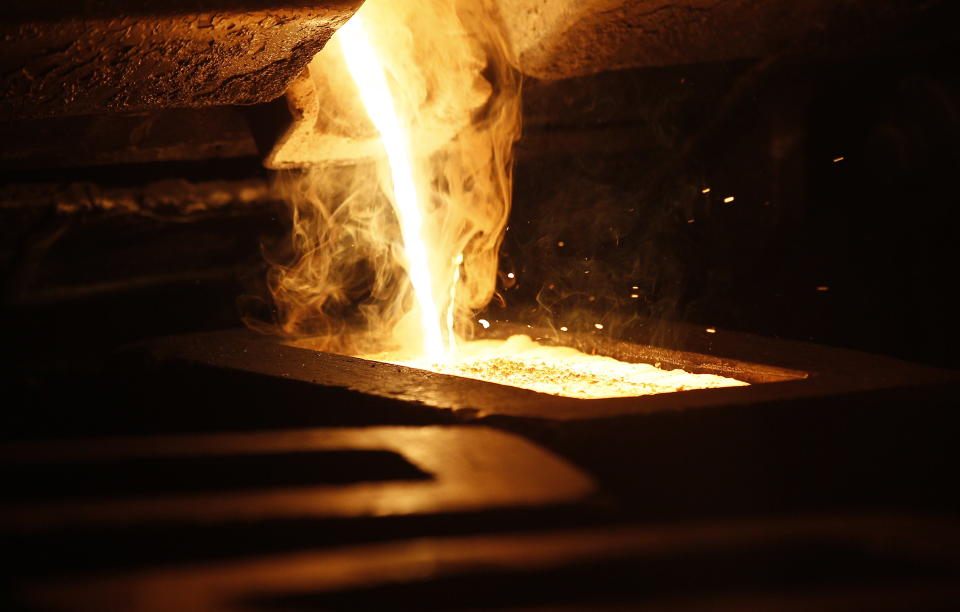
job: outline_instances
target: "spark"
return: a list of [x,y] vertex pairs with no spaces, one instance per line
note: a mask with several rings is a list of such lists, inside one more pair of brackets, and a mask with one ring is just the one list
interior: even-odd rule
[[825,292],[829,290],[829,287],[827,286],[818,286],[817,285],[816,290],[821,292]]
[[565,242],[563,241],[558,241],[557,244],[558,247],[563,247],[565,246]]
[[567,330],[569,329],[565,326],[561,326],[560,329],[560,331],[565,332],[569,331]]
[[702,195],[703,194],[707,194],[710,193],[711,189],[708,187],[701,190]]
[[601,330],[605,327],[604,326],[602,323],[595,323],[594,326],[596,329]]
[[515,278],[515,274],[511,272],[507,274],[507,276],[508,278],[513,279]]
[[484,319],[480,318],[482,319],[478,319],[478,323],[485,329],[487,329],[490,327],[490,323],[488,320]]
[[723,202],[728,204],[733,202],[735,199],[735,197],[733,196],[728,196],[724,198]]
[[843,156],[838,156],[832,160],[834,164],[835,163],[838,163],[842,161],[844,161],[845,157]]
[[634,293],[630,295],[631,298],[635,299],[639,298],[639,294]]
[[716,329],[711,327],[712,328],[706,328],[705,332],[712,334],[716,333]]

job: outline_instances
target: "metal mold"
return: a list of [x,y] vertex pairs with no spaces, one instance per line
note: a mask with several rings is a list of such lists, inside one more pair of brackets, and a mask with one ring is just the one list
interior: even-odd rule
[[408,404],[479,416],[499,416],[566,421],[663,412],[751,405],[936,385],[956,380],[956,373],[849,350],[729,332],[709,334],[689,326],[677,325],[674,336],[678,349],[667,349],[645,344],[584,339],[580,347],[623,359],[672,365],[699,373],[716,373],[755,383],[751,386],[690,391],[639,397],[586,400],[558,397],[535,392],[291,346],[280,339],[240,330],[174,337],[154,341],[137,349],[155,365],[186,364],[310,384],[318,396],[334,389],[344,402],[350,397],[378,398],[392,404]]
[[[248,414],[256,412],[259,427],[343,423],[481,423],[521,434],[558,453],[588,471],[636,517],[647,519],[868,508],[952,512],[960,506],[957,490],[947,485],[960,461],[951,433],[956,430],[956,373],[855,351],[676,324],[670,331],[671,349],[658,347],[655,338],[639,335],[630,343],[611,342],[598,335],[580,337],[582,348],[619,356],[680,365],[692,371],[718,371],[753,382],[752,386],[677,392],[643,397],[590,400],[572,399],[295,347],[277,339],[242,330],[166,338],[124,352],[125,378],[138,388],[162,378],[175,398],[185,388],[244,407],[224,413],[165,414],[170,427],[222,426],[250,427]],[[265,415],[262,405],[275,407]]]
[[657,610],[750,609],[882,609],[887,610],[948,609],[960,602],[957,525],[934,520],[854,515],[756,520],[732,520],[693,524],[666,524],[635,527],[421,539],[230,561],[36,583],[25,589],[24,599],[40,607],[73,610],[103,610],[121,605],[131,611],[174,610],[389,609],[401,601],[421,609],[474,609],[486,605],[502,609],[634,609],[655,605]]
[[415,428],[387,427],[360,429],[310,429],[260,433],[105,439],[77,442],[7,445],[0,448],[0,457],[12,469],[56,462],[68,473],[76,463],[107,460],[126,461],[133,471],[139,458],[152,460],[249,455],[247,462],[281,453],[329,451],[385,451],[398,454],[430,478],[369,482],[365,477],[345,485],[299,485],[256,487],[257,479],[253,477],[250,490],[217,491],[215,487],[199,492],[129,498],[118,497],[68,503],[48,501],[10,504],[0,510],[2,529],[22,533],[67,525],[113,525],[170,522],[194,523],[308,518],[319,519],[377,517],[480,511],[520,507],[537,507],[576,502],[593,493],[594,486],[590,478],[560,458],[518,437],[486,428],[436,427]]
[[96,498],[123,499],[188,494],[202,492],[216,494],[242,491],[287,489],[306,486],[374,482],[428,480],[432,477],[393,452],[372,450],[314,450],[292,449],[287,451],[256,453],[210,454],[133,457],[73,457],[66,463],[51,460],[0,465],[0,478],[7,483],[1,497],[21,501],[55,500],[59,501]]

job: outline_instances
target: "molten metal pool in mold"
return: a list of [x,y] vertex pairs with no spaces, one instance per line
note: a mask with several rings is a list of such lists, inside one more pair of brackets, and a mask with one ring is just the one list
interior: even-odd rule
[[374,404],[381,415],[388,405],[399,409],[435,409],[479,416],[495,415],[565,421],[667,411],[768,403],[898,388],[914,388],[956,380],[956,373],[886,357],[837,348],[731,332],[705,333],[703,329],[676,323],[671,331],[671,348],[663,348],[643,337],[629,343],[594,337],[579,337],[579,349],[627,362],[733,379],[749,385],[589,400],[553,395],[400,365],[312,350],[309,341],[292,341],[243,330],[235,330],[162,338],[142,345],[136,349],[156,363],[191,367],[199,376],[209,376],[211,368],[239,379],[243,373],[257,375],[258,385],[271,379],[302,394],[324,397],[323,410],[338,410],[327,399],[337,396],[336,404],[350,404],[353,417]]
[[659,362],[651,363],[623,361],[601,354],[588,354],[571,347],[543,344],[524,334],[515,334],[503,340],[497,339],[477,340],[459,343],[456,352],[444,361],[405,358],[401,355],[388,353],[362,357],[370,360],[387,362],[442,374],[457,376],[559,396],[584,399],[600,399],[618,397],[632,397],[698,389],[744,386],[750,383],[714,374],[688,372],[680,368],[664,369]]

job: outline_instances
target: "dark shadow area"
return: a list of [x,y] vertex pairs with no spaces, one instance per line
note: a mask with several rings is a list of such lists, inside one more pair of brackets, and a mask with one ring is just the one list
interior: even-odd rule
[[679,551],[643,558],[630,558],[601,562],[582,562],[544,570],[513,573],[484,571],[480,568],[426,582],[413,582],[323,593],[279,594],[257,597],[246,603],[257,610],[382,610],[395,601],[417,602],[417,610],[482,610],[494,606],[557,606],[563,609],[589,609],[600,604],[636,606],[680,599],[703,606],[725,596],[761,593],[786,600],[803,592],[854,587],[905,585],[909,589],[917,579],[948,581],[956,578],[956,567],[933,560],[881,554],[856,544],[825,539],[804,542],[790,541],[750,544],[725,550],[712,548]]
[[386,451],[334,450],[222,455],[215,454],[203,455],[155,457],[119,457],[109,460],[75,460],[67,462],[13,462],[0,466],[0,477],[6,483],[1,496],[4,501],[72,500],[98,498],[132,498],[205,492],[210,493],[301,487],[315,485],[392,481],[429,480],[430,476],[396,453]]

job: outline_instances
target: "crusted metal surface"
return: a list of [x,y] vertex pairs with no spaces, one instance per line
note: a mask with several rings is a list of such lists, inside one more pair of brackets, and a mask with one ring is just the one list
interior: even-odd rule
[[8,169],[22,169],[93,166],[223,158],[252,157],[258,152],[242,109],[230,106],[194,109],[167,109],[145,113],[114,115],[92,115],[0,122],[0,139],[5,145],[0,152],[0,162]]
[[912,2],[855,0],[840,3],[829,0],[784,0],[773,2],[762,0],[589,0],[497,0],[518,67],[527,74],[546,79],[557,79],[629,67],[662,66],[765,56],[798,51],[800,45],[813,43],[819,53],[830,54],[868,44],[871,39],[901,25],[902,21],[938,4],[938,0]]
[[361,4],[361,0],[322,0],[315,2],[123,2],[113,0],[67,5],[45,1],[3,10],[0,25],[0,120],[156,109],[171,107],[197,107],[228,104],[257,104],[280,96],[289,83]]
[[52,183],[17,183],[0,186],[0,208],[51,208],[62,214],[72,214],[86,211],[119,212],[157,218],[182,219],[226,208],[247,208],[274,203],[266,179],[254,177],[249,179],[228,181],[224,180],[192,181],[178,178],[147,182],[136,187],[105,187],[92,182]]

